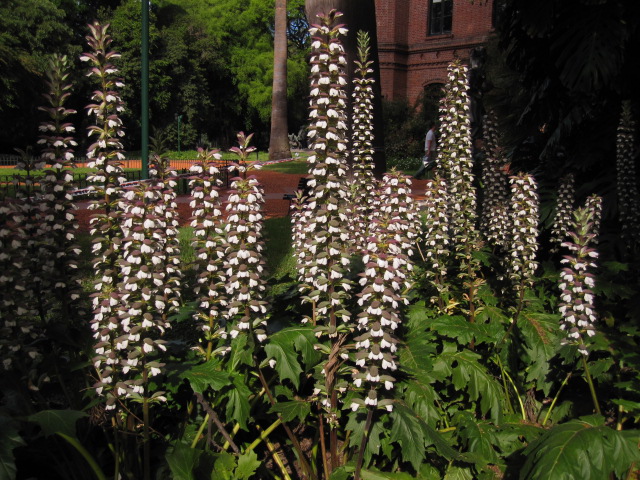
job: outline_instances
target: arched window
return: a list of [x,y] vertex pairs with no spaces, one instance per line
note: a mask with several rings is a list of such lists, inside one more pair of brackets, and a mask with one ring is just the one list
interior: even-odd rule
[[430,0],[429,17],[428,19],[429,23],[429,35],[438,35],[450,33],[452,29],[453,0]]

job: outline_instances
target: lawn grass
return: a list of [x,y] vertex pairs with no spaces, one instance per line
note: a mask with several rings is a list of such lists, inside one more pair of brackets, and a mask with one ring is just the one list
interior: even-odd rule
[[304,175],[308,174],[308,165],[305,159],[301,160],[296,160],[273,164],[265,165],[262,170],[288,174]]

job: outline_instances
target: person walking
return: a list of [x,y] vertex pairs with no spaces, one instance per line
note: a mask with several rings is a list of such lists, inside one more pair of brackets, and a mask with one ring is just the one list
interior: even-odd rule
[[436,137],[435,133],[436,127],[435,122],[431,122],[430,127],[426,135],[425,142],[425,154],[423,158],[423,162],[418,171],[414,175],[414,179],[419,179],[425,172],[429,170],[435,166],[436,148]]

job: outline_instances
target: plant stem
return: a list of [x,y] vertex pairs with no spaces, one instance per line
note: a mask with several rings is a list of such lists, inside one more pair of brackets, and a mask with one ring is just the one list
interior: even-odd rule
[[553,409],[560,395],[560,394],[563,389],[567,384],[570,377],[572,376],[572,372],[569,372],[563,381],[559,388],[557,393],[554,397],[548,411],[547,412],[541,424],[543,426],[545,425],[548,420]]
[[368,411],[364,429],[363,436],[360,446],[357,459],[356,468],[354,475],[354,480],[360,480],[360,474],[362,466],[365,448],[367,443],[373,415],[373,409],[369,407]]
[[143,398],[143,472],[144,480],[150,480],[151,476],[151,451],[149,425],[150,423],[149,404],[149,400],[147,396],[148,378],[148,371],[145,366],[143,373],[143,384],[145,387],[145,392]]
[[268,435],[274,431],[281,423],[282,425],[282,420],[283,419],[279,418],[274,422],[264,431],[258,424],[256,427],[261,433],[258,438],[253,441],[245,450],[245,453],[252,451],[254,449],[263,441],[268,442]]
[[[280,456],[276,450],[274,446],[267,436],[269,432],[263,431],[259,425],[256,425],[256,427],[261,433],[261,438],[263,437],[265,443],[275,462],[278,466],[283,475],[285,480],[292,480]],[[280,422],[279,418],[276,422]]]
[[206,416],[199,430],[198,435],[194,441],[197,441],[205,425],[208,424],[209,419],[213,420],[216,426],[225,439],[231,446],[235,453],[240,453],[239,449],[230,436],[224,427],[217,414],[205,400],[202,394],[195,392],[195,395],[198,402],[203,408],[206,413]]
[[319,415],[319,433],[320,437],[321,451],[323,466],[326,478],[329,478],[330,473],[329,466],[327,460],[327,454],[325,437],[324,428],[324,417],[321,412]]
[[581,354],[585,373],[586,381],[587,381],[592,398],[595,410],[600,415],[602,414],[593,382],[593,380],[590,374],[587,361],[586,356]]
[[512,386],[513,387],[521,409],[522,418],[526,421],[527,420],[526,411],[520,395],[516,386],[514,382],[511,377],[510,377],[506,371],[503,371],[504,374],[509,381]]
[[[283,420],[282,425],[297,453],[303,470],[307,474],[309,478],[315,479],[316,478],[309,464],[306,459],[303,451],[297,439],[287,424]],[[275,406],[276,402],[270,390],[269,386],[256,360],[256,367],[260,381],[271,404]],[[278,418],[282,420],[282,416],[278,414]]]
[[510,412],[514,412],[514,410],[509,393],[508,388],[506,376],[506,373],[503,366],[501,361],[498,355],[496,355],[496,361],[500,369],[502,377],[502,381],[505,394],[505,395]]
[[120,478],[120,449],[119,432],[115,418],[112,418],[112,425],[114,433],[114,455],[115,459],[114,472],[114,478],[116,479]]
[[56,432],[59,436],[65,440],[75,448],[83,457],[87,462],[95,474],[98,480],[106,480],[106,477],[100,467],[95,460],[91,455],[80,443],[77,439],[60,432]]

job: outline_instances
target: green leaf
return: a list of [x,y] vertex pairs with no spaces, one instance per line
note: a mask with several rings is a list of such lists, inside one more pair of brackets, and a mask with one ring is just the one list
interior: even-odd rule
[[392,473],[382,472],[371,470],[367,470],[363,469],[361,472],[361,478],[364,480],[413,480],[415,477],[407,473],[399,472]]
[[15,480],[17,473],[13,452],[15,448],[25,445],[24,441],[18,433],[18,429],[8,417],[0,416],[0,480]]
[[549,370],[549,363],[552,357],[556,355],[560,337],[559,321],[560,319],[558,315],[523,312],[519,317],[517,325],[521,333],[524,340],[526,357],[525,359],[526,369],[526,379],[530,382],[535,382],[538,387],[544,391],[545,395],[549,395],[553,382],[548,381],[547,377]]
[[202,450],[190,448],[188,445],[181,443],[177,443],[172,451],[166,455],[166,459],[172,474],[172,478],[175,480],[193,480],[197,477],[194,476],[193,470],[197,467]]
[[455,416],[454,421],[457,427],[457,432],[460,438],[466,441],[467,450],[475,455],[480,465],[495,464],[500,463],[497,453],[494,448],[496,442],[495,425],[485,422],[478,422],[469,411],[462,411]]
[[214,468],[211,472],[211,480],[235,480],[234,471],[236,467],[236,457],[228,453],[224,452],[219,455],[214,464]]
[[594,415],[570,421],[564,424],[554,426],[537,440],[531,443],[524,451],[526,461],[520,473],[520,479],[565,479],[597,480],[609,477],[612,472],[621,477],[635,462],[640,461],[640,453],[637,447],[637,438],[627,438],[628,432],[619,432],[604,425],[604,418]]
[[313,347],[316,342],[315,336],[311,327],[299,326],[284,329],[274,334],[269,337],[269,342],[265,347],[265,351],[268,357],[276,360],[275,368],[281,378],[291,380],[295,387],[298,388],[300,383],[300,375],[303,371],[297,357],[296,351],[300,352],[304,361],[307,366],[317,363],[319,359],[319,354]]
[[420,465],[424,459],[426,454],[425,442],[423,430],[416,416],[407,408],[401,405],[394,405],[394,409],[391,414],[392,424],[390,435],[391,441],[396,442],[401,446],[401,453],[404,460],[410,462],[415,470],[418,470]]
[[495,342],[496,336],[503,330],[498,324],[471,323],[466,318],[459,316],[448,316],[444,315],[428,323],[430,329],[437,332],[439,334],[455,340],[461,345],[466,345],[475,339],[476,344],[491,342]]
[[210,387],[216,392],[231,384],[229,373],[219,370],[220,364],[217,360],[211,360],[207,362],[193,367],[180,374],[180,377],[188,380],[194,392],[203,394],[206,389]]
[[57,433],[61,433],[73,438],[76,438],[76,424],[77,420],[88,415],[84,412],[72,410],[44,410],[32,415],[28,417],[28,421],[38,424],[41,428],[45,436],[49,436]]
[[272,406],[270,412],[281,414],[284,421],[288,422],[297,417],[302,422],[310,413],[310,403],[305,401],[293,401],[283,402],[278,402]]
[[228,365],[228,371],[233,372],[238,370],[239,365],[253,365],[252,348],[248,347],[248,335],[238,335],[231,343],[231,350]]
[[474,480],[474,476],[469,468],[465,468],[454,466],[450,466],[445,473],[444,480]]
[[481,356],[468,350],[464,350],[460,352],[443,351],[439,358],[451,368],[451,376],[452,382],[457,390],[467,392],[471,400],[476,400],[480,399],[480,408],[483,415],[491,410],[491,418],[497,422],[500,421],[502,414],[502,406],[501,402],[502,392],[501,386],[492,375],[488,373],[486,369],[480,362]]
[[439,411],[436,406],[437,395],[434,389],[431,385],[420,382],[412,381],[408,381],[403,397],[408,406],[412,409],[430,426],[435,426],[440,417]]
[[233,386],[226,395],[228,399],[226,410],[226,416],[227,422],[236,421],[242,429],[248,431],[247,425],[247,421],[249,417],[250,408],[249,399],[251,392],[244,382],[244,376],[240,375],[235,375],[233,378]]
[[253,451],[248,451],[238,457],[238,464],[237,468],[235,472],[235,478],[239,480],[248,480],[254,473],[261,463],[257,458],[257,454]]

